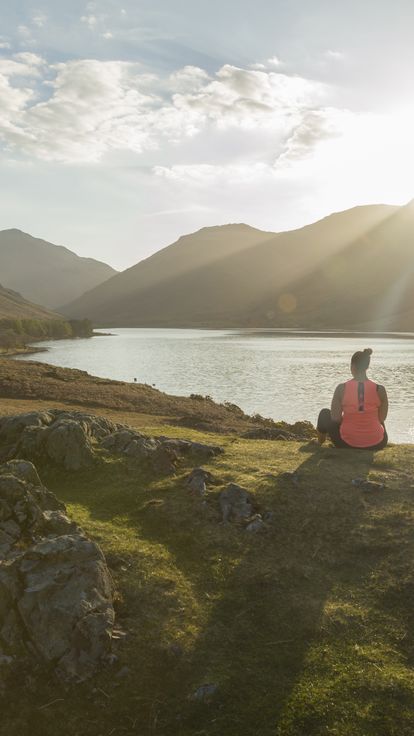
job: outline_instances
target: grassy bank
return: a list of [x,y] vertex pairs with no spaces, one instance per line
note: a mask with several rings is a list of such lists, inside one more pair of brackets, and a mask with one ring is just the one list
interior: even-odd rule
[[[31,681],[23,699],[17,682],[15,699],[3,710],[0,732],[11,736],[99,735],[218,736],[411,736],[414,731],[414,537],[413,528],[414,492],[412,447],[396,446],[377,454],[340,451],[307,443],[251,441],[228,435],[214,436],[226,453],[207,466],[219,483],[210,490],[205,504],[184,489],[185,467],[173,478],[162,479],[147,475],[126,460],[102,455],[96,468],[73,475],[40,468],[45,484],[67,503],[71,514],[104,549],[116,583],[118,626],[128,634],[118,647],[119,661],[86,686],[64,690],[46,679]],[[232,480],[249,488],[259,508],[274,513],[268,531],[252,537],[241,528],[221,525],[217,499],[221,487]],[[211,440],[213,435],[167,425],[160,418],[131,415],[131,423],[145,432]],[[386,483],[384,491],[365,493],[351,484],[355,477],[366,477]],[[190,698],[204,682],[217,685],[217,692],[207,704]],[[282,475],[288,471],[298,471],[299,484]],[[12,400],[3,403],[3,414],[16,410]],[[38,402],[21,402],[21,410],[44,405]],[[104,413],[119,421],[124,415],[109,409]]]

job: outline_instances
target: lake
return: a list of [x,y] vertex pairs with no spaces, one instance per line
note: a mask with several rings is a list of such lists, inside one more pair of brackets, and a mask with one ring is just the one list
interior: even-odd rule
[[123,329],[111,329],[113,335],[96,337],[86,340],[49,341],[41,343],[49,351],[31,356],[19,356],[19,360],[33,359],[55,365],[85,370],[94,375],[120,380],[150,384],[163,391],[176,395],[207,394],[217,401],[228,401],[238,404],[244,411],[291,422],[308,419],[315,423],[319,409],[329,405],[335,385],[349,378],[349,361],[352,353],[365,347],[373,347],[370,378],[387,386],[390,402],[390,412],[387,424],[390,439],[395,442],[414,442],[414,340],[395,336],[389,337],[345,336],[299,333],[293,334],[282,331],[237,329],[213,330],[178,329]]

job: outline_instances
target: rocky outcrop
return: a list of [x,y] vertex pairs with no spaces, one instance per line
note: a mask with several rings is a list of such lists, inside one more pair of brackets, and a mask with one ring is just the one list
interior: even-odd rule
[[155,472],[163,474],[174,473],[180,458],[186,458],[190,460],[209,460],[224,451],[218,446],[210,445],[179,439],[172,439],[164,436],[158,437],[149,437],[127,427],[123,428],[109,435],[101,441],[100,446],[115,454],[122,454],[134,459],[146,461]]
[[67,412],[53,409],[45,412],[32,412],[0,419],[0,459],[6,459],[17,457],[22,457],[32,461],[45,460],[50,461],[68,470],[78,470],[94,463],[93,444],[117,429],[117,425],[102,417],[98,417],[80,412]]
[[8,670],[38,665],[49,668],[63,681],[81,681],[91,676],[110,650],[114,615],[112,600],[112,581],[102,552],[66,514],[65,507],[41,483],[35,467],[30,462],[15,460],[0,466],[0,692]]
[[79,412],[69,412],[58,410],[51,410],[44,412],[34,412],[0,419],[0,460],[21,457],[34,462],[46,461],[70,471],[75,471],[92,465],[95,460],[95,450],[100,448],[115,454],[120,454],[147,464],[155,472],[162,474],[174,473],[180,458],[207,460],[222,452],[221,447],[179,439],[146,436],[129,427],[113,423],[105,418]]

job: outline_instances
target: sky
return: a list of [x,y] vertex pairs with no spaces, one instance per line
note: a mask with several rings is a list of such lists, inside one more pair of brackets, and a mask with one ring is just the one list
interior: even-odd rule
[[414,99],[414,4],[409,0],[236,0],[109,0],[58,2],[51,0],[0,2],[0,229],[15,227],[123,270],[185,234],[207,226],[241,221],[264,230],[279,231],[300,227],[338,210],[369,203],[403,204],[414,197]]

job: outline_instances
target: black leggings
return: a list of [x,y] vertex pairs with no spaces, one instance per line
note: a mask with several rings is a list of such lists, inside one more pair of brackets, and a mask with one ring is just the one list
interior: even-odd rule
[[388,437],[384,426],[384,436],[380,443],[371,447],[361,448],[354,448],[343,440],[340,434],[340,424],[332,420],[331,411],[327,408],[321,410],[318,418],[317,427],[318,431],[325,434],[328,434],[334,445],[338,448],[358,449],[371,450],[371,451],[384,449],[388,442]]

